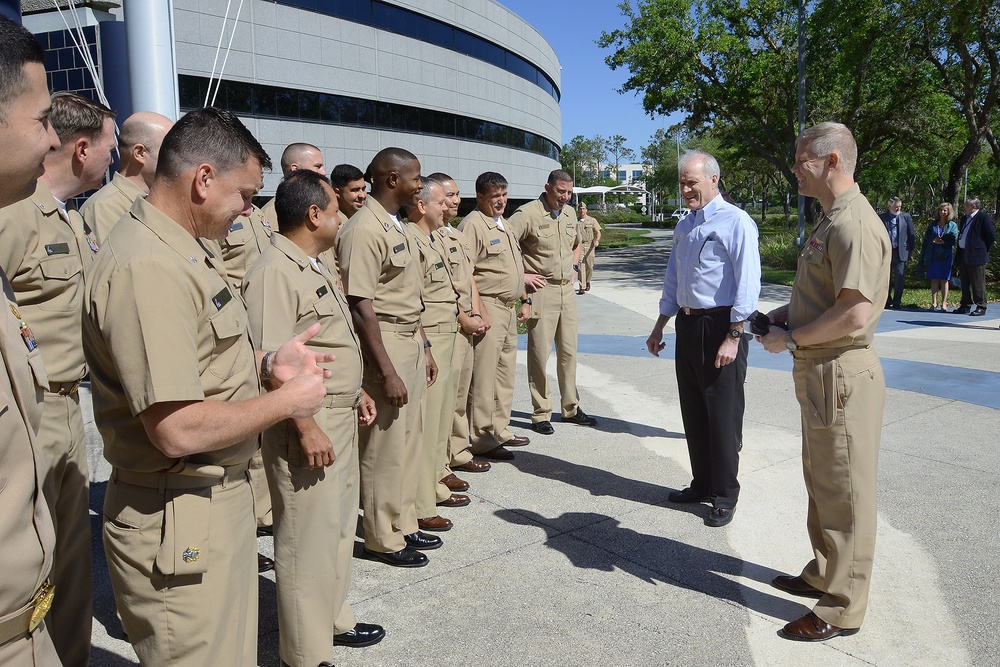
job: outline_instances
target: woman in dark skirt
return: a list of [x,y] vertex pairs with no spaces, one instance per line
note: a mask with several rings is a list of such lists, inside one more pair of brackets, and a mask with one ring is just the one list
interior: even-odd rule
[[[937,209],[937,219],[930,223],[925,233],[918,268],[921,273],[926,272],[926,277],[931,280],[932,311],[944,312],[947,307],[947,299],[953,261],[954,247],[957,240],[958,230],[952,205],[946,202],[939,205]],[[942,290],[942,300],[939,308],[938,304],[938,290]]]

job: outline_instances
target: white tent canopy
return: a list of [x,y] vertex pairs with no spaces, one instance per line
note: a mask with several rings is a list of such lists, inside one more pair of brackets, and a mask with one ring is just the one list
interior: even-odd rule
[[605,197],[608,193],[615,194],[619,193],[628,194],[643,194],[652,195],[649,191],[636,186],[626,185],[612,187],[606,186],[578,187],[573,188],[574,195],[587,194],[601,194],[601,203],[602,209],[606,209]]

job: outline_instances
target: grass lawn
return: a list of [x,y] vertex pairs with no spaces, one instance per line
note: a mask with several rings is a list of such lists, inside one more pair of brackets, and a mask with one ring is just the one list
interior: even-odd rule
[[647,230],[605,228],[602,232],[600,244],[600,249],[618,248],[635,246],[647,244],[653,241]]

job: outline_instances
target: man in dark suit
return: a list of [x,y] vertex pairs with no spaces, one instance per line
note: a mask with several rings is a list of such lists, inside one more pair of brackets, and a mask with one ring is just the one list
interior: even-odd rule
[[[981,203],[977,197],[965,200],[964,207],[966,215],[962,222],[959,234],[956,260],[960,268],[962,291],[960,307],[952,312],[959,314],[970,314],[974,316],[982,316],[986,314],[985,267],[989,260],[989,252],[995,241],[996,237],[993,218],[980,208]],[[977,308],[972,310],[973,302]]]
[[904,287],[904,274],[906,265],[916,247],[916,235],[911,215],[902,211],[902,200],[898,197],[893,197],[888,202],[887,211],[880,216],[887,229],[892,245],[892,257],[890,277],[890,289],[885,308],[899,309],[901,305],[901,298]]

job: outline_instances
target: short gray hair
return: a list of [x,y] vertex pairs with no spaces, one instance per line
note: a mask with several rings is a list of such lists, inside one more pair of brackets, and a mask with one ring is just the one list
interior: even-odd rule
[[689,163],[695,160],[701,160],[702,162],[705,175],[710,179],[714,176],[718,176],[721,180],[721,171],[718,162],[715,157],[706,152],[697,150],[688,150],[681,155],[678,164],[678,173],[686,169]]
[[969,198],[964,202],[975,207],[977,210],[981,208],[981,202],[979,198]]
[[823,157],[835,153],[839,156],[841,171],[853,176],[857,163],[857,145],[852,133],[846,126],[840,123],[824,122],[813,126],[802,132],[796,141],[796,147],[804,143],[809,145],[817,157]]
[[892,196],[888,201],[888,206],[892,206],[897,203],[903,204],[903,201],[900,197],[896,196]]
[[444,186],[442,182],[436,178],[426,177],[422,177],[423,184],[417,196],[418,199],[426,204],[430,203],[432,195],[432,190],[434,187],[438,187],[444,190]]

